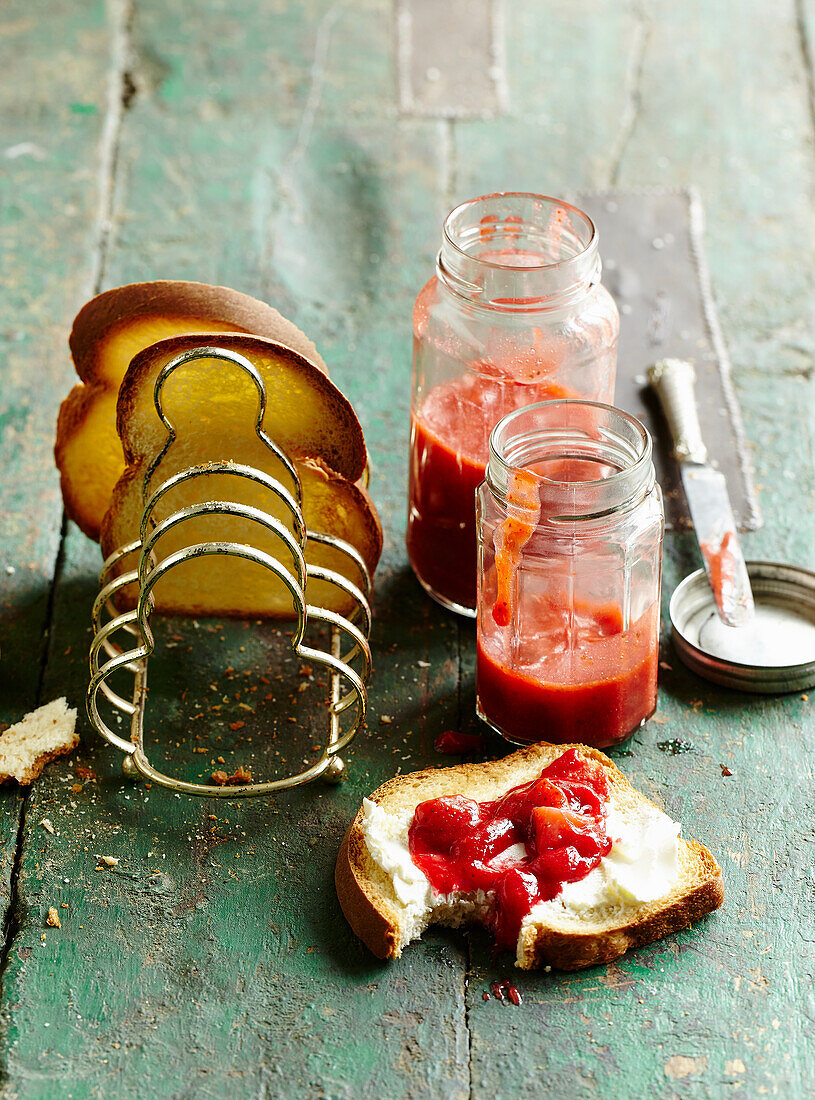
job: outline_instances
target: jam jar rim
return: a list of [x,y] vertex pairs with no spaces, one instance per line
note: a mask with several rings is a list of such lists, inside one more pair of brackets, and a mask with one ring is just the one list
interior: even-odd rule
[[[486,468],[484,485],[505,507],[508,503],[507,494],[495,480],[496,469],[509,473],[523,470],[529,473],[528,466],[510,462],[500,453],[498,441],[501,432],[516,419],[540,409],[569,407],[594,408],[618,417],[632,427],[639,438],[641,449],[631,463],[603,478],[581,481],[579,486],[588,491],[595,489],[611,495],[628,480],[632,491],[623,494],[612,504],[603,508],[549,516],[549,520],[566,519],[570,521],[591,520],[620,512],[638,504],[651,492],[657,483],[653,460],[653,440],[645,425],[636,417],[613,405],[589,400],[558,398],[529,404],[511,411],[494,426],[489,436],[489,457]],[[531,473],[541,484],[551,487],[554,492],[574,489],[575,482],[562,481],[536,473]],[[554,425],[552,431],[558,431]]]
[[[528,272],[562,269],[585,260],[587,253],[598,245],[599,236],[594,220],[584,211],[567,201],[554,196],[525,191],[495,191],[465,200],[451,209],[444,219],[442,230],[444,240],[459,254],[470,260],[476,260],[484,266],[510,272]],[[516,197],[546,202],[562,207],[576,214],[587,224],[589,231],[588,239],[581,249],[569,257],[555,262],[526,265],[501,264],[474,256],[458,245],[449,230],[449,225],[454,216],[464,209],[489,199],[512,198]]]

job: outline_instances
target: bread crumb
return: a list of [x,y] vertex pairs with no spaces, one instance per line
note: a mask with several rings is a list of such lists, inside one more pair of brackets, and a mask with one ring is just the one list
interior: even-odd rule
[[116,857],[107,855],[97,857],[101,863],[109,867],[113,867],[118,865],[120,860]]
[[46,921],[47,926],[55,928],[61,928],[61,922],[56,908],[52,906],[49,909]]
[[252,773],[241,764],[236,770],[232,776],[228,776],[224,771],[217,771],[212,773],[212,778],[213,782],[220,786],[229,785],[235,786],[247,784],[252,782]]
[[55,835],[55,830],[52,823],[48,818],[43,818],[40,823],[43,829],[51,835]]
[[75,730],[77,713],[75,709],[68,707],[66,699],[62,697],[38,708],[0,734],[0,782],[6,782],[12,779],[22,785],[28,785],[39,776],[47,763],[56,757],[71,752],[80,742]]

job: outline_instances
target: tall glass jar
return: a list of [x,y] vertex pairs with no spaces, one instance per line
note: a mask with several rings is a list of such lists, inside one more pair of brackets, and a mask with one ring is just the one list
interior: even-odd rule
[[578,401],[551,401],[526,407],[504,417],[492,433],[486,479],[478,493],[479,576],[477,674],[478,715],[513,743],[576,742],[602,747],[620,743],[650,717],[656,706],[663,508],[660,490],[655,478],[650,437],[638,419],[607,405]]
[[582,397],[602,401],[613,401],[619,319],[614,300],[600,283],[601,269],[596,229],[586,214],[561,200],[524,193],[498,193],[471,200],[454,209],[446,219],[435,275],[418,294],[413,313],[414,337],[410,487],[407,546],[412,567],[425,589],[446,607],[473,617],[476,605],[476,539],[474,495],[487,467],[489,433],[504,414],[529,403],[559,397]]

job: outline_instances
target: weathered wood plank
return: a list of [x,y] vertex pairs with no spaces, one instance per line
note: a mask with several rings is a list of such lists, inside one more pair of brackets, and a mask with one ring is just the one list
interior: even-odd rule
[[507,6],[505,46],[510,115],[499,122],[471,120],[454,123],[451,171],[457,201],[498,190],[523,190],[557,195],[576,190],[605,189],[616,184],[615,166],[632,111],[632,49],[638,49],[640,20],[633,8],[605,0],[589,5],[560,1],[543,5],[530,0],[516,0]]
[[[78,780],[74,763],[53,767],[29,803],[20,868],[18,922],[5,976],[3,1053],[10,1095],[334,1096],[536,1096],[546,1088],[568,1097],[706,1096],[729,1089],[798,1097],[812,1091],[812,927],[808,816],[800,812],[812,779],[803,748],[812,732],[811,703],[801,698],[748,699],[710,688],[684,672],[666,647],[660,715],[617,756],[632,779],[709,844],[723,863],[729,891],[726,908],[703,925],[607,968],[570,976],[515,976],[526,1001],[520,1010],[481,999],[486,980],[510,974],[509,960],[491,961],[483,936],[430,935],[393,968],[376,965],[349,933],[337,909],[330,873],[341,833],[362,795],[393,773],[433,761],[432,736],[472,709],[473,631],[434,609],[410,577],[402,551],[411,301],[432,263],[441,216],[453,200],[503,185],[553,191],[694,181],[702,185],[715,287],[735,361],[767,524],[748,544],[755,556],[791,556],[812,564],[812,347],[803,325],[812,261],[800,244],[811,237],[812,148],[798,25],[792,5],[744,21],[735,5],[661,4],[658,9],[513,2],[507,41],[513,119],[482,123],[397,120],[395,55],[390,3],[242,5],[203,4],[184,26],[153,0],[139,4],[134,25],[134,86],[119,152],[121,176],[107,282],[162,275],[224,281],[268,297],[311,332],[366,424],[387,540],[378,593],[371,731],[353,749],[345,788],[288,794],[264,804],[212,806],[121,783],[113,755],[89,739],[81,756],[99,778]],[[222,673],[231,664],[245,693],[274,650],[263,629],[174,625],[179,642],[151,681],[158,758],[175,757],[186,775],[205,775],[217,750],[275,763],[289,739],[242,730],[228,743],[224,712],[210,712],[216,694],[239,706]],[[56,594],[55,633],[43,691],[82,697],[87,620],[99,552],[72,529]],[[686,536],[670,540],[664,597],[698,559]],[[53,903],[65,916],[42,943],[44,915]],[[675,738],[691,740],[693,750],[675,757],[658,746]],[[315,732],[316,688],[309,688],[307,733]],[[120,856],[118,866],[96,872],[96,854]],[[173,699],[187,676],[186,710]],[[208,708],[205,721],[195,720],[196,697]],[[43,103],[57,96],[45,75]]]
[[[663,637],[660,714],[616,757],[633,781],[710,846],[722,863],[728,892],[725,908],[696,928],[606,967],[571,976],[532,975],[517,982],[526,1002],[520,1010],[480,999],[496,968],[477,938],[469,997],[474,1096],[533,1095],[541,1079],[568,1097],[711,1096],[730,1088],[747,1093],[807,1096],[812,1090],[812,916],[800,904],[812,836],[794,806],[810,801],[811,769],[804,748],[814,727],[810,701],[798,695],[764,700],[715,689],[685,672]],[[743,21],[734,7],[685,4],[644,8],[638,33],[635,17],[619,13],[616,26],[630,23],[614,53],[629,57],[628,83],[617,77],[614,94],[626,92],[632,109],[623,140],[598,99],[590,123],[564,109],[566,133],[542,164],[560,186],[618,178],[622,186],[696,183],[706,204],[711,269],[745,415],[766,527],[744,538],[749,555],[813,562],[812,349],[806,326],[813,260],[799,245],[812,237],[812,137],[792,3]],[[524,187],[532,185],[536,164],[525,159],[523,146],[505,137],[496,154],[483,141],[477,169],[470,176],[471,190],[488,189],[508,162]],[[576,64],[571,50],[556,75],[542,66],[538,89],[511,81],[512,105],[534,116],[556,101],[559,76]],[[672,536],[666,544],[664,616],[672,587],[699,562],[691,538]],[[692,751],[674,757],[659,746],[676,738],[692,742]],[[593,68],[595,83],[615,63],[608,49]],[[523,119],[516,125],[535,133],[548,122]],[[476,144],[464,126],[458,127],[457,146]],[[597,127],[593,142],[579,141],[584,126]],[[607,14],[596,33],[616,23]]]
[[[15,938],[6,981],[8,1077],[21,1091],[66,1096],[77,1081],[91,1093],[218,1096],[234,1088],[253,1095],[347,1095],[376,1086],[386,1096],[466,1096],[470,1087],[464,1007],[464,945],[453,937],[435,936],[401,968],[383,968],[368,956],[343,923],[333,889],[332,867],[340,837],[362,795],[393,773],[428,759],[438,718],[454,722],[457,708],[457,626],[424,600],[405,567],[402,546],[405,501],[410,304],[437,230],[438,130],[435,125],[369,120],[327,127],[323,118],[302,123],[311,85],[297,77],[297,105],[282,125],[246,82],[275,69],[268,40],[233,45],[245,69],[215,97],[228,117],[214,131],[195,81],[205,43],[220,34],[220,7],[200,11],[194,47],[180,41],[162,4],[141,5],[133,27],[138,57],[172,58],[173,80],[146,90],[139,67],[120,147],[119,227],[108,270],[109,283],[166,274],[221,281],[267,294],[311,333],[363,416],[373,456],[373,489],[389,534],[378,586],[371,730],[349,756],[350,779],[341,790],[313,789],[250,805],[210,805],[120,783],[112,755],[89,741],[83,758],[101,778],[75,792],[73,765],[56,767],[35,794],[26,824],[19,887],[26,913]],[[186,656],[186,643],[205,644],[186,623],[173,668],[151,674],[151,728],[172,725],[183,772],[197,777],[213,758],[190,754],[192,714],[161,700],[189,659],[188,700],[213,701],[208,687],[228,666],[262,674],[263,632],[228,626],[199,658]],[[54,655],[45,683],[70,676],[75,693],[84,687],[88,616],[98,551],[71,529],[55,606],[57,632],[78,660]],[[274,47],[300,75],[308,73],[320,24],[315,5],[281,13],[284,42]],[[63,928],[40,940],[45,911],[65,901]],[[369,68],[343,85],[348,101],[370,94]],[[345,19],[361,27],[371,11],[338,7],[331,36]],[[119,855],[119,867],[97,873],[95,854]],[[38,823],[52,819],[59,835],[51,838]],[[230,73],[228,36],[220,62]],[[390,713],[401,717],[392,727],[377,720]]]
[[56,5],[34,48],[33,21],[26,4],[5,6],[0,33],[7,65],[2,97],[2,152],[4,187],[2,214],[2,277],[6,292],[3,308],[4,380],[0,418],[3,468],[9,473],[3,484],[3,585],[4,643],[2,717],[10,719],[32,703],[37,691],[48,595],[60,536],[61,504],[52,456],[54,426],[61,386],[69,384],[71,374],[64,335],[77,301],[86,290],[96,201],[96,153],[104,107],[104,55],[107,33],[98,13],[76,12],[70,4]]
[[[54,426],[62,388],[67,389],[71,372],[64,338],[77,303],[87,292],[95,245],[98,152],[105,111],[105,68],[109,35],[100,11],[59,2],[50,6],[48,20],[39,21],[28,4],[9,0],[0,16],[0,39],[4,76],[0,94],[0,174],[3,200],[0,206],[0,277],[4,290],[0,313],[3,382],[0,391],[0,467],[5,471],[0,492],[0,721],[15,722],[38,702],[50,614],[50,595],[60,540],[62,508],[52,454]],[[17,789],[0,792],[0,905],[5,913],[22,802]]]

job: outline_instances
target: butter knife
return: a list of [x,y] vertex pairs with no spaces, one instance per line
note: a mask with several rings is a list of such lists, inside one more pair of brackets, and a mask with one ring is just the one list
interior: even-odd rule
[[660,400],[670,428],[688,506],[719,614],[725,624],[735,627],[744,625],[753,617],[754,607],[752,591],[737,533],[724,475],[710,465],[699,422],[694,388],[695,372],[691,363],[676,359],[663,359],[649,368],[648,379]]

